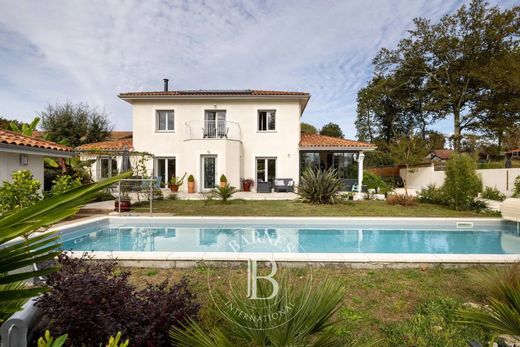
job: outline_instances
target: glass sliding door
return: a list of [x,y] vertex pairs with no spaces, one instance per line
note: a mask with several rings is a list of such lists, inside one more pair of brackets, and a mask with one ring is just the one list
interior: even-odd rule
[[117,175],[118,171],[117,161],[116,158],[106,157],[99,157],[98,160],[98,179],[103,179],[111,177]]
[[206,190],[213,189],[216,185],[216,156],[201,156],[201,174],[202,190]]
[[256,180],[259,182],[273,182],[276,177],[276,158],[256,158]]
[[155,175],[160,181],[162,186],[167,187],[172,177],[176,176],[176,160],[174,157],[156,158],[155,167]]

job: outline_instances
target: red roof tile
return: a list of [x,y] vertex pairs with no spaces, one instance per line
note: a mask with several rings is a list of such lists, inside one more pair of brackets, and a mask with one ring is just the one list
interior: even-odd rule
[[365,148],[374,149],[377,147],[374,145],[369,143],[334,137],[327,136],[316,134],[311,134],[302,132],[299,147],[334,147],[357,148]]
[[71,152],[72,148],[52,142],[38,139],[33,137],[26,136],[21,134],[10,131],[0,129],[0,143],[38,148],[53,150]]
[[93,151],[97,150],[106,151],[117,151],[126,150],[133,151],[133,138],[127,138],[123,139],[108,141],[99,142],[86,144],[76,147],[76,150],[81,151]]
[[454,154],[454,150],[444,149],[440,149],[442,150],[436,149],[438,150],[433,150],[433,152],[431,154],[432,157],[435,156],[441,159],[442,160],[447,160]]
[[254,90],[246,89],[248,90],[189,90],[167,91],[134,92],[120,93],[119,98],[126,98],[148,96],[295,96],[310,97],[309,93],[302,92],[280,91]]

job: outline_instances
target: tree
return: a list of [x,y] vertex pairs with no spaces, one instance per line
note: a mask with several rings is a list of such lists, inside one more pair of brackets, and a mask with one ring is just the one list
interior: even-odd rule
[[514,38],[520,33],[518,24],[520,7],[516,7],[502,11],[497,7],[489,7],[483,0],[473,0],[469,6],[462,6],[454,15],[446,15],[436,24],[427,19],[419,18],[414,20],[415,28],[410,31],[409,37],[401,40],[395,50],[382,49],[374,60],[376,76],[391,77],[402,75],[416,81],[417,90],[412,89],[414,95],[419,95],[418,99],[423,99],[422,109],[429,112],[436,119],[444,118],[449,115],[453,116],[454,132],[454,147],[458,152],[460,148],[463,131],[480,126],[480,113],[476,111],[480,101],[493,86],[482,77],[485,70],[494,76],[505,69],[486,69],[494,64],[495,57],[505,55],[518,49],[520,42]]
[[12,173],[12,182],[5,181],[0,188],[0,215],[9,213],[13,211],[19,211],[38,202],[42,197],[40,193],[41,182],[33,178],[33,176],[31,172],[27,170],[20,170]]
[[405,176],[403,179],[405,195],[408,195],[408,173],[414,171],[409,167],[417,165],[424,161],[424,159],[428,151],[424,141],[418,136],[412,134],[409,136],[405,136],[393,143],[389,147],[389,151],[395,163],[399,165],[403,165],[406,167]]
[[431,130],[427,132],[425,140],[426,140],[427,146],[430,151],[439,149],[443,149],[445,148],[446,140],[446,136],[440,132],[432,130]]
[[40,117],[35,117],[31,123],[21,123],[17,121],[14,121],[10,122],[9,127],[11,131],[22,134],[22,135],[32,137],[33,133],[37,128],[38,125],[40,121]]
[[22,127],[22,123],[16,120],[12,120],[2,117],[0,117],[0,129],[9,130],[11,129],[10,124],[13,123],[20,127],[21,125]]
[[339,125],[331,122],[329,122],[329,123],[323,126],[320,131],[320,135],[330,136],[333,137],[341,138],[345,137]]
[[301,122],[301,132],[309,134],[317,134],[318,132],[317,128],[309,123]]
[[446,172],[446,178],[443,187],[449,200],[449,204],[454,208],[458,210],[462,210],[469,209],[474,199],[482,189],[482,182],[476,171],[476,160],[467,154],[455,154],[447,161]]
[[74,104],[70,102],[62,104],[48,105],[45,111],[40,113],[42,121],[41,126],[49,140],[62,143],[65,141],[67,145],[74,147],[88,143],[103,141],[108,139],[113,128],[106,113],[84,103]]

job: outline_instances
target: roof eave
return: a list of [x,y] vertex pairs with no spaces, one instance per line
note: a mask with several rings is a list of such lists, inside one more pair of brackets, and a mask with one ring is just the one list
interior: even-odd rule
[[69,158],[75,156],[75,152],[71,151],[41,148],[42,147],[34,147],[22,145],[12,144],[0,143],[0,152],[5,152],[25,154],[38,155],[44,156],[59,157]]
[[347,146],[303,146],[299,145],[299,150],[304,151],[336,151],[334,150],[341,151],[372,151],[377,149],[377,147],[371,147],[373,146],[368,147],[360,146],[351,146],[353,147]]

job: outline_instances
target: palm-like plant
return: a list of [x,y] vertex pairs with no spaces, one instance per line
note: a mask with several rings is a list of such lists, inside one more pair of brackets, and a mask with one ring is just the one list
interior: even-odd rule
[[303,173],[298,188],[298,194],[304,202],[307,202],[317,204],[333,204],[337,202],[339,193],[343,187],[342,183],[338,176],[336,169],[331,168],[327,170],[315,170],[311,168],[307,168]]
[[232,186],[227,183],[225,185],[221,186],[217,186],[210,192],[210,196],[211,198],[215,197],[219,199],[224,203],[227,203],[234,193],[238,192],[237,188]]
[[477,284],[487,292],[488,298],[484,307],[480,308],[467,308],[458,311],[458,315],[462,322],[466,323],[479,325],[492,331],[495,337],[500,334],[505,334],[520,337],[520,265],[516,264],[508,268],[497,270],[491,270],[485,273],[479,273],[474,276]]
[[0,280],[0,313],[6,314],[18,311],[25,300],[44,291],[44,287],[21,287],[15,284],[39,276],[43,276],[55,271],[55,267],[39,270],[27,270],[31,265],[56,257],[59,244],[56,242],[58,238],[53,232],[45,232],[33,237],[21,239],[22,236],[41,231],[58,222],[77,213],[82,205],[95,198],[99,191],[130,175],[129,173],[99,182],[78,187],[63,194],[43,200],[22,210],[5,215],[0,218]]
[[[334,322],[332,318],[340,306],[344,293],[344,288],[336,282],[328,280],[319,284],[316,289],[310,284],[303,285],[296,283],[290,283],[285,278],[280,281],[280,296],[272,299],[246,300],[235,295],[230,299],[221,292],[217,292],[216,300],[222,304],[220,311],[228,323],[223,329],[214,328],[207,333],[197,322],[191,321],[187,326],[171,328],[170,335],[173,343],[182,346],[207,347],[214,346],[232,347],[237,346],[335,346],[339,344],[329,328]],[[269,295],[271,288],[261,280],[258,284],[260,296],[265,297]],[[278,312],[287,312],[283,320],[269,319],[264,317],[274,317]],[[265,319],[257,320],[253,326],[251,317],[263,317]]]

